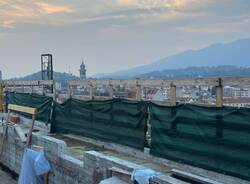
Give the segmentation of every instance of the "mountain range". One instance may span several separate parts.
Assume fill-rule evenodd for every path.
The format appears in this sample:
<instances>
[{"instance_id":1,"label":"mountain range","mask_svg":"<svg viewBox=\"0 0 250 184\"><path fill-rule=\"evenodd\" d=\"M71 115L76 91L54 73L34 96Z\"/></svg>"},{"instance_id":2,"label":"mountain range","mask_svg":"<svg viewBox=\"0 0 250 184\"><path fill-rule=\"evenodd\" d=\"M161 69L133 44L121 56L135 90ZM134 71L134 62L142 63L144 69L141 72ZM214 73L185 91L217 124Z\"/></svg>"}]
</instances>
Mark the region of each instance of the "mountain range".
<instances>
[{"instance_id":1,"label":"mountain range","mask_svg":"<svg viewBox=\"0 0 250 184\"><path fill-rule=\"evenodd\" d=\"M139 78L148 79L146 78L157 79L171 78L200 77L214 77L237 76L250 76L250 38L247 38L228 43L222 44L215 44L205 48L197 50L190 50L164 58L150 64L130 69L107 74L100 74L92 76L92 78L103 79L118 79ZM62 84L62 86L66 86L68 80L75 80L80 78L71 74L58 72L54 72L54 79ZM37 72L36 73L17 79L19 80L41 80L41 72Z\"/></svg>"},{"instance_id":2,"label":"mountain range","mask_svg":"<svg viewBox=\"0 0 250 184\"><path fill-rule=\"evenodd\" d=\"M246 67L250 67L250 38L245 38L247 39L242 39L228 43L223 43L215 44L205 48L197 50L190 50L182 52L181 53L166 57L160 60L156 61L151 64L145 65L138 67L126 70L116 72L112 73L95 75L94 78L133 78L139 75L145 74L150 72L154 72L173 69L183 69L191 67L204 67L229 66Z\"/></svg>"},{"instance_id":3,"label":"mountain range","mask_svg":"<svg viewBox=\"0 0 250 184\"><path fill-rule=\"evenodd\" d=\"M187 78L203 78L208 77L206 78L213 77L249 77L250 75L250 67L246 67L228 66L216 66L214 67L190 67L183 69L172 69L159 71L151 72L139 75L137 75L133 78L148 79L168 79Z\"/></svg>"}]
</instances>

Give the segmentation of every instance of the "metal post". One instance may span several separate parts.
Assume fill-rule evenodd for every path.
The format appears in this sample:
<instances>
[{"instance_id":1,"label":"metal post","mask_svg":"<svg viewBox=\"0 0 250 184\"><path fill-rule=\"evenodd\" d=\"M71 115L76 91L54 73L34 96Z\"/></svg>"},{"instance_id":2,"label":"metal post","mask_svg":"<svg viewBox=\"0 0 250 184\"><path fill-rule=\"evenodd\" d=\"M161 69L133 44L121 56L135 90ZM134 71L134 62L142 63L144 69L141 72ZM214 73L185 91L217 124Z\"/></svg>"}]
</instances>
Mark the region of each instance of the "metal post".
<instances>
[{"instance_id":1,"label":"metal post","mask_svg":"<svg viewBox=\"0 0 250 184\"><path fill-rule=\"evenodd\" d=\"M221 78L218 79L218 84L216 86L216 107L222 107L223 105L223 88Z\"/></svg>"},{"instance_id":2,"label":"metal post","mask_svg":"<svg viewBox=\"0 0 250 184\"><path fill-rule=\"evenodd\" d=\"M174 85L173 81L170 85L170 100L171 106L176 106L177 102L176 93L176 85Z\"/></svg>"}]
</instances>

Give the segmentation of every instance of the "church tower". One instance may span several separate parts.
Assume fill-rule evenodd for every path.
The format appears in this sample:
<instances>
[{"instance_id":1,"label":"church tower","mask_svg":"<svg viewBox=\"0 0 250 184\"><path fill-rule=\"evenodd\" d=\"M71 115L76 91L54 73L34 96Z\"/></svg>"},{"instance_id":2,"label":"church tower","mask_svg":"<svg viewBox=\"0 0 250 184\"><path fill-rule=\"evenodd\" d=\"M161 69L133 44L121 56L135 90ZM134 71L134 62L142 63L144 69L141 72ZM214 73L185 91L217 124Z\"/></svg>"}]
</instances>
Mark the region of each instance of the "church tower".
<instances>
[{"instance_id":1,"label":"church tower","mask_svg":"<svg viewBox=\"0 0 250 184\"><path fill-rule=\"evenodd\" d=\"M80 75L80 80L85 80L86 78L86 70L85 65L83 60L82 59L82 64L80 66L80 71L79 69Z\"/></svg>"}]
</instances>

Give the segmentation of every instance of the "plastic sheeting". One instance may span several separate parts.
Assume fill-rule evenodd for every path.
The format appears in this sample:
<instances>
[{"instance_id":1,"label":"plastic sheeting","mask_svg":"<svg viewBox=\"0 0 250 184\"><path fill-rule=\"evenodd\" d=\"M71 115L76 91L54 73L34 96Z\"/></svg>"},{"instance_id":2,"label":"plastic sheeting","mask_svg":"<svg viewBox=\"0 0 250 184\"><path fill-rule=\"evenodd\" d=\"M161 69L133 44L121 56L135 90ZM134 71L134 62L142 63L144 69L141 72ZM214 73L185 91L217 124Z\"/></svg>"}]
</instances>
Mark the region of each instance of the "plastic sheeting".
<instances>
[{"instance_id":1,"label":"plastic sheeting","mask_svg":"<svg viewBox=\"0 0 250 184\"><path fill-rule=\"evenodd\" d=\"M24 152L21 170L18 182L18 184L44 184L44 174L48 173L51 170L50 165L48 161L45 157L43 151L37 152L30 149L26 149Z\"/></svg>"},{"instance_id":2,"label":"plastic sheeting","mask_svg":"<svg viewBox=\"0 0 250 184\"><path fill-rule=\"evenodd\" d=\"M168 107L152 104L150 107L152 129L151 154L161 157L181 162L222 173L250 180L250 108L239 108L224 107L220 108L212 107L207 107L191 105L180 105L176 107Z\"/></svg>"},{"instance_id":3,"label":"plastic sheeting","mask_svg":"<svg viewBox=\"0 0 250 184\"><path fill-rule=\"evenodd\" d=\"M140 169L134 169L134 170L131 176L131 180L135 183L140 184L149 184L150 179L154 177L155 176L159 175L160 174L155 171L151 169L143 168Z\"/></svg>"}]
</instances>

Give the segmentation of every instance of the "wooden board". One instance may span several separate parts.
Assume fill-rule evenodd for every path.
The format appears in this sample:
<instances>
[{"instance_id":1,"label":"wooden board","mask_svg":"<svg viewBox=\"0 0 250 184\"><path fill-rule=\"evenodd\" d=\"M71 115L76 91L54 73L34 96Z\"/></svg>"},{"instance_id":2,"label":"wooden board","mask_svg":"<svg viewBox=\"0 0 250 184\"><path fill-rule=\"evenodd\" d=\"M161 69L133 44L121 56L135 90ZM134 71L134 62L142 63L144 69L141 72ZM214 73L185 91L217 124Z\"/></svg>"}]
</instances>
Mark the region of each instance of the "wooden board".
<instances>
[{"instance_id":1,"label":"wooden board","mask_svg":"<svg viewBox=\"0 0 250 184\"><path fill-rule=\"evenodd\" d=\"M36 113L37 109L35 108L28 107L22 106L11 104L8 105L8 110L21 112L26 113L33 115Z\"/></svg>"}]
</instances>

